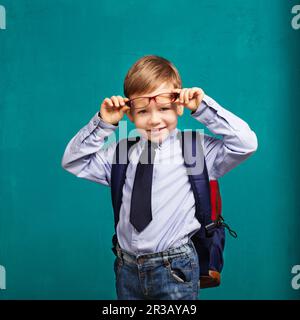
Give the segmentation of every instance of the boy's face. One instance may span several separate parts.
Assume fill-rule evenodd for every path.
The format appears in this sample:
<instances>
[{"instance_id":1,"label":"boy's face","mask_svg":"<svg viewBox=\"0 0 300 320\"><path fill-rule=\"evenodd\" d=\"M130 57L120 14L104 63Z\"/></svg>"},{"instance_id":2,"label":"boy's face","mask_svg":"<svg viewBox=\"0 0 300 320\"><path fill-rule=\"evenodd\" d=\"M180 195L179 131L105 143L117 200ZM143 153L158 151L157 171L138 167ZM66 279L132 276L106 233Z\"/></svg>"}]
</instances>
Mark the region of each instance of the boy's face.
<instances>
[{"instance_id":1,"label":"boy's face","mask_svg":"<svg viewBox=\"0 0 300 320\"><path fill-rule=\"evenodd\" d=\"M183 114L183 106L177 103L161 103L157 104L153 98L148 105L139 104L138 106L133 105L130 110L126 113L129 119L133 122L140 133L146 138L154 142L159 143L166 139L171 131L175 129L177 125L177 116ZM133 95L128 98L133 99L139 97L152 97L162 93L171 93L174 88L173 84L163 83L154 91L150 93Z\"/></svg>"}]
</instances>

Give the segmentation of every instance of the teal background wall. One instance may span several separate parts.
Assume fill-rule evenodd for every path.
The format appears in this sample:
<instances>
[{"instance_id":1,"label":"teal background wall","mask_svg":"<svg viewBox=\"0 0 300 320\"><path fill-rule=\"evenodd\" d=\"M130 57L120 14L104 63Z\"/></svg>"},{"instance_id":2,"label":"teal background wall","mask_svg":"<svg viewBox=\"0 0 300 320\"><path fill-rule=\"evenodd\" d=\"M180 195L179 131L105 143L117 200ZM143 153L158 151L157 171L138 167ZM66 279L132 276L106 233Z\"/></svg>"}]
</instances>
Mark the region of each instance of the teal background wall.
<instances>
[{"instance_id":1,"label":"teal background wall","mask_svg":"<svg viewBox=\"0 0 300 320\"><path fill-rule=\"evenodd\" d=\"M245 120L257 134L259 147L254 156L220 179L224 215L239 235L237 240L227 237L222 285L218 288L200 291L199 299L300 299L300 291L291 288L291 267L300 263L299 229L300 225L298 186L299 176L299 124L300 31L291 28L291 9L298 1L263 0L162 1L58 0L0 0L0 4L6 7L6 30L0 30L0 261L6 270L6 290L0 290L0 299L115 299L113 264L114 257L111 248L111 237L114 230L109 188L76 177L61 169L61 159L67 143L92 117L105 97L123 93L123 81L128 68L140 57L147 54L161 55L174 63L181 74L184 87L199 86L222 105ZM179 123L180 128L203 128L186 111Z\"/></svg>"}]
</instances>

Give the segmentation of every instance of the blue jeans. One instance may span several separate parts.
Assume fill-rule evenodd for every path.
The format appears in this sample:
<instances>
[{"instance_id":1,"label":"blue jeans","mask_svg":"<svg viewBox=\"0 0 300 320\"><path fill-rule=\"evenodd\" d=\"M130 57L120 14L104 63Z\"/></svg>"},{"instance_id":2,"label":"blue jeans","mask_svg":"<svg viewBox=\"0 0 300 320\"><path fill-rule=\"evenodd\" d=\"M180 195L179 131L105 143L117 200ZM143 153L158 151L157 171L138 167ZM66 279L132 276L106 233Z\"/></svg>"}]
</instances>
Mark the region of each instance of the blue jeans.
<instances>
[{"instance_id":1,"label":"blue jeans","mask_svg":"<svg viewBox=\"0 0 300 320\"><path fill-rule=\"evenodd\" d=\"M141 255L135 256L121 249L118 243L116 247L117 251L117 256L114 262L114 266L117 296L118 300L197 300L199 287L198 284L200 271L199 266L198 256L192 240L189 239L188 243L162 252Z\"/></svg>"}]
</instances>

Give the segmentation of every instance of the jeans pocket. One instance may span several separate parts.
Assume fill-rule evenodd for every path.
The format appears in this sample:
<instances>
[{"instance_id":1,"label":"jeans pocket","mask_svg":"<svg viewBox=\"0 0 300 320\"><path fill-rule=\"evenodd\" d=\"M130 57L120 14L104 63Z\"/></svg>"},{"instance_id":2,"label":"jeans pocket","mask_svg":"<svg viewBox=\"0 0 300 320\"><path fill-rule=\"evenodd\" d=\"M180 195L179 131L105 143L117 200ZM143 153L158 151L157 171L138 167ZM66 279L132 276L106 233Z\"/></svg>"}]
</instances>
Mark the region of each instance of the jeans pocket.
<instances>
[{"instance_id":1,"label":"jeans pocket","mask_svg":"<svg viewBox=\"0 0 300 320\"><path fill-rule=\"evenodd\" d=\"M190 257L187 255L183 255L185 256L180 256L172 258L170 257L168 258L168 262L167 267L169 271L170 277L178 283L189 284L192 282L193 278L193 271Z\"/></svg>"}]
</instances>

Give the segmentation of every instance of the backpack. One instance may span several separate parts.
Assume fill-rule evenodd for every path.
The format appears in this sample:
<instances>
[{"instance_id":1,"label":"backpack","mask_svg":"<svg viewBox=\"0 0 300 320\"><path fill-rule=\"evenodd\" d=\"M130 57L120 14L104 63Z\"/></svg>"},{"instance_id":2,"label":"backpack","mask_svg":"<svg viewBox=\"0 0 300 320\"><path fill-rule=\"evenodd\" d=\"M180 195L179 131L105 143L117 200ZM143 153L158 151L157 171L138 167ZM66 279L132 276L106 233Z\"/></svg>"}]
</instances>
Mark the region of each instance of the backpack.
<instances>
[{"instance_id":1,"label":"backpack","mask_svg":"<svg viewBox=\"0 0 300 320\"><path fill-rule=\"evenodd\" d=\"M203 154L202 145L197 140L201 137L194 131L179 131L177 136L180 140L184 162L195 199L195 216L201 224L201 228L191 237L198 255L200 269L199 288L206 288L220 286L221 278L220 274L223 268L224 261L223 254L225 243L225 228L227 228L233 237L237 236L235 232L229 228L221 215L221 196L218 181L209 179L204 156L195 156ZM116 246L117 240L116 230L119 219L119 214L122 201L122 192L126 176L126 171L129 161L129 151L132 146L139 141L140 137L135 137L121 140L117 145L114 156L111 173L111 194L114 213L114 222L115 233L112 238L112 251L117 256Z\"/></svg>"}]
</instances>

